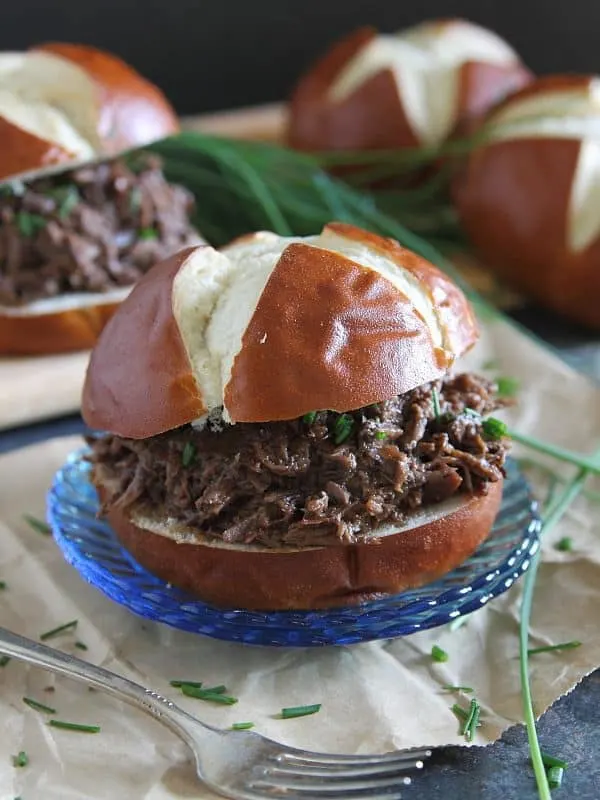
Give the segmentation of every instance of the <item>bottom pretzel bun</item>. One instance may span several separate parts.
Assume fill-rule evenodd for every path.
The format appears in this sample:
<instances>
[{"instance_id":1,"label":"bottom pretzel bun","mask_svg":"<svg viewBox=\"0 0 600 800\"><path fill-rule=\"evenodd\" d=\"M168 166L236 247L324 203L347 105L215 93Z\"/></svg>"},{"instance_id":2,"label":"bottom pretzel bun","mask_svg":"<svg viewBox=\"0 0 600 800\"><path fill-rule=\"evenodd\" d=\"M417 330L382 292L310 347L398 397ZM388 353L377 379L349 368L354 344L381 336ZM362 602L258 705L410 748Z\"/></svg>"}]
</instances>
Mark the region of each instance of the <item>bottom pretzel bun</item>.
<instances>
[{"instance_id":1,"label":"bottom pretzel bun","mask_svg":"<svg viewBox=\"0 0 600 800\"><path fill-rule=\"evenodd\" d=\"M413 512L402 528L387 526L380 528L376 539L367 543L298 548L284 547L274 549L255 545L233 544L209 538L195 530L167 519L159 510L133 506L125 512L114 506L107 513L108 520L125 549L146 569L163 580L215 606L253 610L299 610L353 605L424 585L451 571L467 559L489 535L502 498L502 480L487 485L487 494L454 496L447 501ZM92 478L102 499L107 493L112 477L104 467L95 465Z\"/></svg>"},{"instance_id":2,"label":"bottom pretzel bun","mask_svg":"<svg viewBox=\"0 0 600 800\"><path fill-rule=\"evenodd\" d=\"M94 346L100 333L114 312L130 291L130 287L103 293L79 293L41 300L21 307L0 307L0 354L12 356L43 355L65 353L90 349Z\"/></svg>"}]
</instances>

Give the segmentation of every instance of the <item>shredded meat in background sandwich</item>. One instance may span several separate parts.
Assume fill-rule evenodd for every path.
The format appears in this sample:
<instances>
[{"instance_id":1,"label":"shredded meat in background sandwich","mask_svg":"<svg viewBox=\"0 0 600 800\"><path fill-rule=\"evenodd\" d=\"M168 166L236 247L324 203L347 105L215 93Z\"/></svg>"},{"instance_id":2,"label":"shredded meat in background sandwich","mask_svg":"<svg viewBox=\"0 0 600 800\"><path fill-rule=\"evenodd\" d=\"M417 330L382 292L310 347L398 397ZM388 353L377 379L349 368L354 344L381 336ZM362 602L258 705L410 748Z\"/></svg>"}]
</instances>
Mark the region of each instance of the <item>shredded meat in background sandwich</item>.
<instances>
[{"instance_id":1,"label":"shredded meat in background sandwich","mask_svg":"<svg viewBox=\"0 0 600 800\"><path fill-rule=\"evenodd\" d=\"M106 292L133 284L155 264L178 250L202 241L190 221L194 205L193 195L185 189L167 182L162 172L160 159L147 154L137 154L134 170L122 159L81 167L69 172L37 179L28 183L12 182L0 187L0 306L20 306L38 300L76 292Z\"/></svg>"}]
</instances>

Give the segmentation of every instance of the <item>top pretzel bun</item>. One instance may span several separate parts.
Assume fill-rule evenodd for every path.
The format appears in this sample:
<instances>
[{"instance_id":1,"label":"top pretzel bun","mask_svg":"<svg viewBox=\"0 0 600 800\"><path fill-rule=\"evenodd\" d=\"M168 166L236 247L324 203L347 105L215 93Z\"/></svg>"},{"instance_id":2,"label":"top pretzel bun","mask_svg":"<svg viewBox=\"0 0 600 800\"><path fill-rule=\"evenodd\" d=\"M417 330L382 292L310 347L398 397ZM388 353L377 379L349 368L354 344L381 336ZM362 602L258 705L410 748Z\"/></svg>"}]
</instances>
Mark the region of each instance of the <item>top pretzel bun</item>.
<instances>
[{"instance_id":1,"label":"top pretzel bun","mask_svg":"<svg viewBox=\"0 0 600 800\"><path fill-rule=\"evenodd\" d=\"M31 175L105 156L113 156L128 148L144 145L177 132L179 125L175 112L160 90L116 56L88 46L49 42L25 52L0 53L0 179Z\"/></svg>"},{"instance_id":2,"label":"top pretzel bun","mask_svg":"<svg viewBox=\"0 0 600 800\"><path fill-rule=\"evenodd\" d=\"M395 35L384 35L369 27L361 28L340 41L301 78L292 96L288 134L289 145L304 150L358 150L439 145L470 117L480 114L506 95L529 82L533 77L509 45L493 32L465 20L453 19L426 22Z\"/></svg>"},{"instance_id":3,"label":"top pretzel bun","mask_svg":"<svg viewBox=\"0 0 600 800\"><path fill-rule=\"evenodd\" d=\"M82 413L88 426L133 439L146 438L201 419L221 406L226 422L261 422L295 418L316 409L347 411L396 396L442 376L454 361L475 343L479 331L470 305L456 285L432 264L393 241L346 224L330 222L319 235L302 238L284 238L265 231L244 236L219 251L207 246L189 248L149 270L107 324L91 356L83 392Z\"/></svg>"}]
</instances>

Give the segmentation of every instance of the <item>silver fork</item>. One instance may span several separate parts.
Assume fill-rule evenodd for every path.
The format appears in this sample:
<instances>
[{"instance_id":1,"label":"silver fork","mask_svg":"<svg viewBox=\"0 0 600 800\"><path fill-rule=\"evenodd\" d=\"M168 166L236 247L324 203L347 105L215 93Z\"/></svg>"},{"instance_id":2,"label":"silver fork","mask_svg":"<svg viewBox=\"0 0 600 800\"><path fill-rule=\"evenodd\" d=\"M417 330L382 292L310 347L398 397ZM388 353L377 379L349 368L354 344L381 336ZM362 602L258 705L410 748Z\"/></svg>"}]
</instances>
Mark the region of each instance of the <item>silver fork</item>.
<instances>
[{"instance_id":1,"label":"silver fork","mask_svg":"<svg viewBox=\"0 0 600 800\"><path fill-rule=\"evenodd\" d=\"M421 749L398 751L380 755L331 755L292 748L250 731L223 730L204 724L161 695L114 673L42 644L0 628L0 653L4 654L83 682L108 693L150 714L186 742L194 754L199 779L217 794L237 800L264 800L268 798L284 798L288 800L315 800L322 797L331 800L397 800L402 797L401 788L412 781L406 773L421 768L430 751Z\"/></svg>"}]
</instances>

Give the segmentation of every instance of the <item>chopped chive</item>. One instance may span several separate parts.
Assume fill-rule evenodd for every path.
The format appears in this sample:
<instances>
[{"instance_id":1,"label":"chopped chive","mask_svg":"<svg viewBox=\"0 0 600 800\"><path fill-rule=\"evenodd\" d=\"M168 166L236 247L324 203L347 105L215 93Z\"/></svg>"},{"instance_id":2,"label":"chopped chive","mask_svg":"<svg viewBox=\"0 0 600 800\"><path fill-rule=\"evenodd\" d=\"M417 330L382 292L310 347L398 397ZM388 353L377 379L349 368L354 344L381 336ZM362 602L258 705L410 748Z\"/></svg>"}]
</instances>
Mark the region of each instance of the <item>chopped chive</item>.
<instances>
[{"instance_id":1,"label":"chopped chive","mask_svg":"<svg viewBox=\"0 0 600 800\"><path fill-rule=\"evenodd\" d=\"M305 414L302 419L307 424L313 424L315 421L317 416L317 412L316 411L312 411Z\"/></svg>"},{"instance_id":2,"label":"chopped chive","mask_svg":"<svg viewBox=\"0 0 600 800\"><path fill-rule=\"evenodd\" d=\"M442 687L445 691L449 691L454 692L461 691L467 693L473 693L474 689L468 686L454 685L443 685Z\"/></svg>"},{"instance_id":3,"label":"chopped chive","mask_svg":"<svg viewBox=\"0 0 600 800\"><path fill-rule=\"evenodd\" d=\"M470 702L470 706L468 716L463 729L463 734L468 742L472 742L477 726L478 728L481 708L478 702L474 698Z\"/></svg>"},{"instance_id":4,"label":"chopped chive","mask_svg":"<svg viewBox=\"0 0 600 800\"><path fill-rule=\"evenodd\" d=\"M158 238L158 232L154 228L150 227L146 227L140 229L137 236L138 240L144 241L153 240Z\"/></svg>"},{"instance_id":5,"label":"chopped chive","mask_svg":"<svg viewBox=\"0 0 600 800\"><path fill-rule=\"evenodd\" d=\"M50 714L56 714L56 709L52 708L37 701L31 698L23 697L23 702L28 706L34 710L39 711Z\"/></svg>"},{"instance_id":6,"label":"chopped chive","mask_svg":"<svg viewBox=\"0 0 600 800\"><path fill-rule=\"evenodd\" d=\"M88 646L83 642L78 640L74 642L74 646L78 649L84 651L88 651Z\"/></svg>"},{"instance_id":7,"label":"chopped chive","mask_svg":"<svg viewBox=\"0 0 600 800\"><path fill-rule=\"evenodd\" d=\"M537 648L528 649L528 654L529 656L541 653L555 651L559 651L573 649L580 647L582 643L579 641L571 641L569 642L561 643L554 645L545 646Z\"/></svg>"},{"instance_id":8,"label":"chopped chive","mask_svg":"<svg viewBox=\"0 0 600 800\"><path fill-rule=\"evenodd\" d=\"M347 414L340 414L337 418L334 424L333 433L334 443L337 445L342 443L347 440L351 433L354 425L354 421L351 415Z\"/></svg>"},{"instance_id":9,"label":"chopped chive","mask_svg":"<svg viewBox=\"0 0 600 800\"><path fill-rule=\"evenodd\" d=\"M2 581L0 581L0 590L4 590L8 587L7 586L6 582Z\"/></svg>"},{"instance_id":10,"label":"chopped chive","mask_svg":"<svg viewBox=\"0 0 600 800\"><path fill-rule=\"evenodd\" d=\"M431 395L433 407L434 414L435 418L440 418L441 414L440 400L438 391L436 388L432 388Z\"/></svg>"},{"instance_id":11,"label":"chopped chive","mask_svg":"<svg viewBox=\"0 0 600 800\"><path fill-rule=\"evenodd\" d=\"M558 766L552 766L547 770L548 783L551 789L555 789L561 787L564 771L563 767Z\"/></svg>"},{"instance_id":12,"label":"chopped chive","mask_svg":"<svg viewBox=\"0 0 600 800\"><path fill-rule=\"evenodd\" d=\"M20 751L17 755L12 757L12 762L14 767L26 767L29 763L29 759L28 754L24 751Z\"/></svg>"},{"instance_id":13,"label":"chopped chive","mask_svg":"<svg viewBox=\"0 0 600 800\"><path fill-rule=\"evenodd\" d=\"M180 688L184 685L191 687L198 688L202 688L202 682L189 681L185 680L171 680L169 685L176 688Z\"/></svg>"},{"instance_id":14,"label":"chopped chive","mask_svg":"<svg viewBox=\"0 0 600 800\"><path fill-rule=\"evenodd\" d=\"M220 692L212 692L196 687L184 684L180 687L183 695L193 698L225 705L232 705L238 702L238 699Z\"/></svg>"},{"instance_id":15,"label":"chopped chive","mask_svg":"<svg viewBox=\"0 0 600 800\"><path fill-rule=\"evenodd\" d=\"M184 467L188 467L192 463L195 458L196 454L196 449L193 443L188 441L185 445L182 454L181 460Z\"/></svg>"},{"instance_id":16,"label":"chopped chive","mask_svg":"<svg viewBox=\"0 0 600 800\"><path fill-rule=\"evenodd\" d=\"M281 713L281 719L287 719L301 717L314 714L319 712L322 704L316 704L292 707L282 708Z\"/></svg>"},{"instance_id":17,"label":"chopped chive","mask_svg":"<svg viewBox=\"0 0 600 800\"><path fill-rule=\"evenodd\" d=\"M445 662L449 660L449 654L437 645L433 645L431 649L431 658L436 662Z\"/></svg>"},{"instance_id":18,"label":"chopped chive","mask_svg":"<svg viewBox=\"0 0 600 800\"><path fill-rule=\"evenodd\" d=\"M498 395L501 397L513 397L518 393L520 386L520 382L514 378L503 376L499 376L496 380Z\"/></svg>"},{"instance_id":19,"label":"chopped chive","mask_svg":"<svg viewBox=\"0 0 600 800\"><path fill-rule=\"evenodd\" d=\"M0 655L0 668L4 668L11 660L11 657L10 657L6 655L2 655L1 657Z\"/></svg>"},{"instance_id":20,"label":"chopped chive","mask_svg":"<svg viewBox=\"0 0 600 800\"><path fill-rule=\"evenodd\" d=\"M565 770L568 766L567 762L563 760L546 753L542 751L541 755L543 763L547 768L554 767L560 767Z\"/></svg>"},{"instance_id":21,"label":"chopped chive","mask_svg":"<svg viewBox=\"0 0 600 800\"><path fill-rule=\"evenodd\" d=\"M469 407L465 407L462 413L467 416L472 417L479 420L481 418L481 414L477 411L476 410Z\"/></svg>"},{"instance_id":22,"label":"chopped chive","mask_svg":"<svg viewBox=\"0 0 600 800\"><path fill-rule=\"evenodd\" d=\"M459 720L464 723L468 718L469 714L461 707L456 703L452 706L451 710Z\"/></svg>"},{"instance_id":23,"label":"chopped chive","mask_svg":"<svg viewBox=\"0 0 600 800\"><path fill-rule=\"evenodd\" d=\"M23 518L30 526L34 530L39 533L46 535L51 535L52 532L50 526L46 522L42 521L31 515L25 514Z\"/></svg>"},{"instance_id":24,"label":"chopped chive","mask_svg":"<svg viewBox=\"0 0 600 800\"><path fill-rule=\"evenodd\" d=\"M78 620L73 620L69 622L48 631L40 635L40 640L45 641L61 634L68 631L75 629L78 623Z\"/></svg>"},{"instance_id":25,"label":"chopped chive","mask_svg":"<svg viewBox=\"0 0 600 800\"><path fill-rule=\"evenodd\" d=\"M101 728L97 725L85 725L77 723L73 723L55 719L51 719L49 722L49 726L61 729L92 734L100 732Z\"/></svg>"},{"instance_id":26,"label":"chopped chive","mask_svg":"<svg viewBox=\"0 0 600 800\"><path fill-rule=\"evenodd\" d=\"M226 691L226 686L224 685L218 685L213 687L209 687L203 690L207 693L212 694L224 694Z\"/></svg>"},{"instance_id":27,"label":"chopped chive","mask_svg":"<svg viewBox=\"0 0 600 800\"><path fill-rule=\"evenodd\" d=\"M573 541L571 537L565 536L556 542L554 546L556 550L563 552L571 552L573 549Z\"/></svg>"},{"instance_id":28,"label":"chopped chive","mask_svg":"<svg viewBox=\"0 0 600 800\"><path fill-rule=\"evenodd\" d=\"M251 722L238 722L231 725L231 730L248 730L254 727L255 723Z\"/></svg>"},{"instance_id":29,"label":"chopped chive","mask_svg":"<svg viewBox=\"0 0 600 800\"><path fill-rule=\"evenodd\" d=\"M487 437L493 440L499 440L504 436L508 435L508 427L504 422L494 417L489 417L482 422L482 430Z\"/></svg>"},{"instance_id":30,"label":"chopped chive","mask_svg":"<svg viewBox=\"0 0 600 800\"><path fill-rule=\"evenodd\" d=\"M375 433L375 438L379 440L382 440L386 438L388 434L384 431L380 430Z\"/></svg>"},{"instance_id":31,"label":"chopped chive","mask_svg":"<svg viewBox=\"0 0 600 800\"><path fill-rule=\"evenodd\" d=\"M19 231L24 237L29 238L34 236L41 230L46 227L47 221L42 215L21 211L16 214L16 220Z\"/></svg>"}]
</instances>

